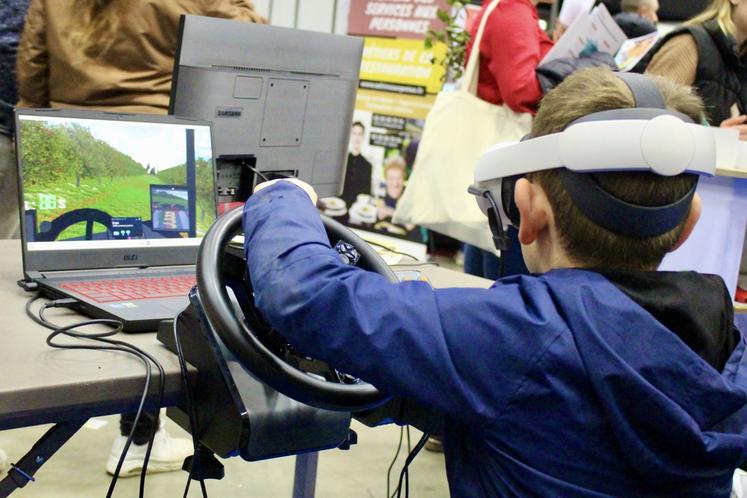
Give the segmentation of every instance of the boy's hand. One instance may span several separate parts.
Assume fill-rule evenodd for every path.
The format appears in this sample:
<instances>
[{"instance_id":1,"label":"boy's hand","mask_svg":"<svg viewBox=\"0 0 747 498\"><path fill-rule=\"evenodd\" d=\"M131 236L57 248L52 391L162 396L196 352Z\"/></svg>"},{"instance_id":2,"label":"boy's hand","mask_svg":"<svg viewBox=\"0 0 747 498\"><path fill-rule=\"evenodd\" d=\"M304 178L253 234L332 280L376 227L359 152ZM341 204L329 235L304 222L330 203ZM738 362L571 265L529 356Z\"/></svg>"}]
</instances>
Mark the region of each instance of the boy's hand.
<instances>
[{"instance_id":1,"label":"boy's hand","mask_svg":"<svg viewBox=\"0 0 747 498\"><path fill-rule=\"evenodd\" d=\"M747 115L741 115L735 117L729 118L723 121L720 125L721 128L729 128L737 130L739 133L739 140L747 140Z\"/></svg>"},{"instance_id":2,"label":"boy's hand","mask_svg":"<svg viewBox=\"0 0 747 498\"><path fill-rule=\"evenodd\" d=\"M296 178L282 178L263 182L256 185L254 189L255 193L278 182L285 181L290 182L296 185L306 192L310 199L312 204L316 205L318 198L318 196L313 187L305 182Z\"/></svg>"}]
</instances>

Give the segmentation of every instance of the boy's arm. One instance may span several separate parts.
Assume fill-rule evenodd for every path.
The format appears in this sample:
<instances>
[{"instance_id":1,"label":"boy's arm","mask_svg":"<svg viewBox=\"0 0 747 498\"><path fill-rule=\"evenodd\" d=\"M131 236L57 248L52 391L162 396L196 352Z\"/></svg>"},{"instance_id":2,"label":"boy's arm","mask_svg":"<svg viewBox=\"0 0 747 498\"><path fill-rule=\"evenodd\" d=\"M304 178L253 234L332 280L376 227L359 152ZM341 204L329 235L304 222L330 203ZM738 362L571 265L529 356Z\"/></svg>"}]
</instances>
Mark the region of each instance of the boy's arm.
<instances>
[{"instance_id":1,"label":"boy's arm","mask_svg":"<svg viewBox=\"0 0 747 498\"><path fill-rule=\"evenodd\" d=\"M247 259L258 306L270 322L297 349L330 363L337 368L370 382L388 393L415 399L463 419L492 420L517 388L527 370L549 342L547 333L528 333L533 320L542 328L541 310L528 311L523 305L521 289L516 285L498 289L452 289L434 290L425 282L390 283L379 275L343 264L330 246L320 218L306 193L288 182L280 182L254 195L247 203L244 216Z\"/></svg>"}]
</instances>

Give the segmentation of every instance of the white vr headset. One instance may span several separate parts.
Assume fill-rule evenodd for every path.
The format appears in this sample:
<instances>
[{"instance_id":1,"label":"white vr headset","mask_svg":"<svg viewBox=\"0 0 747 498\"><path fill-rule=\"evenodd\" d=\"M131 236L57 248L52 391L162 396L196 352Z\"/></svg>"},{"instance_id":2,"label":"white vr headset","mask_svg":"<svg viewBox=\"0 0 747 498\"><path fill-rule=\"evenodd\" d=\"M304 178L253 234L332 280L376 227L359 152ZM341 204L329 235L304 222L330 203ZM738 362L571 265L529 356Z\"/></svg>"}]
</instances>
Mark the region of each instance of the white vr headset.
<instances>
[{"instance_id":1,"label":"white vr headset","mask_svg":"<svg viewBox=\"0 0 747 498\"><path fill-rule=\"evenodd\" d=\"M696 125L686 115L667 110L658 88L652 80L640 74L615 73L630 87L637 107L598 112L583 117L573 122L561 132L515 142L499 144L488 150L478 161L474 175L475 183L469 189L488 218L496 248L504 250L509 247L505 232L510 224L518 228L519 216L513 197L515 182L526 174L544 170L560 169L560 180L577 207L595 223L614 232L633 237L649 237L665 233L673 229L687 216L695 190L695 186L681 199L665 206L644 206L632 204L614 196L602 188L592 173L620 171L646 171L667 177L685 173L712 176L717 168L747 168L747 143L740 142L737 131Z\"/></svg>"}]
</instances>

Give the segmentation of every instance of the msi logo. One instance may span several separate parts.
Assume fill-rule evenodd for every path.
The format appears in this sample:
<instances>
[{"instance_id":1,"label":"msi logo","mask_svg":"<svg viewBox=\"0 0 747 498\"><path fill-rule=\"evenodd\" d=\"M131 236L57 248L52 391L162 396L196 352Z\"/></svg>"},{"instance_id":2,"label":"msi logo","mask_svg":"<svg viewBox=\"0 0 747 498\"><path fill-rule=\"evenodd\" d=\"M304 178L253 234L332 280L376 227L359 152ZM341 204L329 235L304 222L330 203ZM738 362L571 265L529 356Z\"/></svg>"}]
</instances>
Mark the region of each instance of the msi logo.
<instances>
[{"instance_id":1,"label":"msi logo","mask_svg":"<svg viewBox=\"0 0 747 498\"><path fill-rule=\"evenodd\" d=\"M136 254L131 254L129 255L124 255L124 261L137 261L138 259L138 255Z\"/></svg>"}]
</instances>

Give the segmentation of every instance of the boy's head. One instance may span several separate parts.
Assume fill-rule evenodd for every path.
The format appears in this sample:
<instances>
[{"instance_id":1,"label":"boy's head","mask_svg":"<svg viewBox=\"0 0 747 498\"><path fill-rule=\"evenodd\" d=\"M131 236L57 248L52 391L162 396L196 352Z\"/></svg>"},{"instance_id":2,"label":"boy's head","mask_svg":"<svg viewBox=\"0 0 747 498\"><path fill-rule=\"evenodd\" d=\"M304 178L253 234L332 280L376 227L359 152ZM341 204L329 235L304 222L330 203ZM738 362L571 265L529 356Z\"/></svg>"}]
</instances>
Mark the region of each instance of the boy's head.
<instances>
[{"instance_id":1,"label":"boy's head","mask_svg":"<svg viewBox=\"0 0 747 498\"><path fill-rule=\"evenodd\" d=\"M590 220L574 204L560 179L560 170L555 169L528 174L526 178L518 181L515 188L515 201L521 217L519 236L525 261L532 272L541 272L560 267L587 267L613 269L656 270L665 254L673 250L686 239L697 221L700 211L700 201L696 194L693 200L689 215L674 229L662 235L642 238L622 235L603 228ZM575 73L544 97L533 125L532 132L533 137L559 132L576 119L600 111L635 107L632 92L624 82L608 70L592 69ZM610 172L595 174L595 178L602 188L614 196L630 203L646 206L660 206L670 204L683 198L693 187L698 178L694 175L685 174L669 177L647 172ZM668 109L682 113L698 122L702 113L702 102L689 88L656 77L655 82Z\"/></svg>"}]
</instances>

